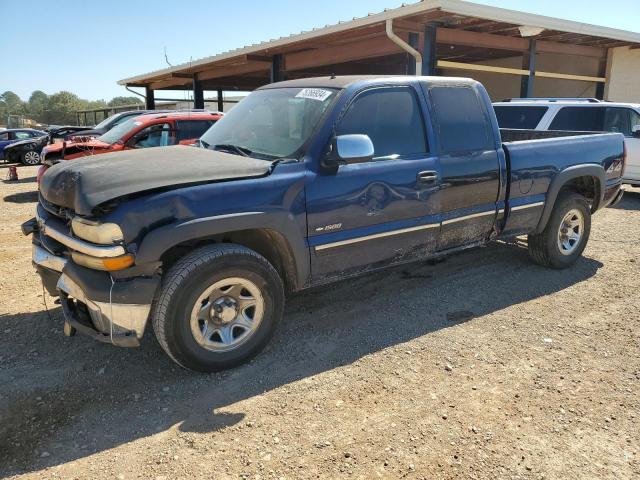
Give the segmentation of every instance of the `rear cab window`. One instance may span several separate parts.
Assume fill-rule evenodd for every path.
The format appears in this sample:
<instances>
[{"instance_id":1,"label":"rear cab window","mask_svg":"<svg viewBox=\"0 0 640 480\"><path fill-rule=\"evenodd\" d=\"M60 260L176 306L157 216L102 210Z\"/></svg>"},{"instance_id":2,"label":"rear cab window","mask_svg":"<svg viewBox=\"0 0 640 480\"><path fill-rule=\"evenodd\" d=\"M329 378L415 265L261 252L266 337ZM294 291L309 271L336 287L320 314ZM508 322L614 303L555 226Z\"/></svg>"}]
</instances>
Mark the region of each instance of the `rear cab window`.
<instances>
[{"instance_id":1,"label":"rear cab window","mask_svg":"<svg viewBox=\"0 0 640 480\"><path fill-rule=\"evenodd\" d=\"M435 126L440 142L440 149L444 152L469 151L478 151L495 150L493 134L490 128L491 123L476 93L471 87L446 85L440 86L430 86L428 91L433 109L433 114Z\"/></svg>"},{"instance_id":2,"label":"rear cab window","mask_svg":"<svg viewBox=\"0 0 640 480\"><path fill-rule=\"evenodd\" d=\"M499 105L494 107L499 126L500 128L513 129L528 129L532 130L536 128L549 108L545 106L513 106Z\"/></svg>"}]
</instances>

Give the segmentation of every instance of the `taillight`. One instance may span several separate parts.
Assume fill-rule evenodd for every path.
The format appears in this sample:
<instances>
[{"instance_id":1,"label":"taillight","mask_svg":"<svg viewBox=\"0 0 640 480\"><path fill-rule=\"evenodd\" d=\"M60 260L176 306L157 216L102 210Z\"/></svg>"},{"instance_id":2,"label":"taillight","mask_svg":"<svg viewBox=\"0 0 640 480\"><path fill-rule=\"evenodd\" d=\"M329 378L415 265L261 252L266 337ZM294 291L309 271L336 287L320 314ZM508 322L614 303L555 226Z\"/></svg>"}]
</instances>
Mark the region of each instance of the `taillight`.
<instances>
[{"instance_id":1,"label":"taillight","mask_svg":"<svg viewBox=\"0 0 640 480\"><path fill-rule=\"evenodd\" d=\"M627 141L623 142L623 149L622 166L621 171L623 176L624 174L627 162L628 150L626 142Z\"/></svg>"}]
</instances>

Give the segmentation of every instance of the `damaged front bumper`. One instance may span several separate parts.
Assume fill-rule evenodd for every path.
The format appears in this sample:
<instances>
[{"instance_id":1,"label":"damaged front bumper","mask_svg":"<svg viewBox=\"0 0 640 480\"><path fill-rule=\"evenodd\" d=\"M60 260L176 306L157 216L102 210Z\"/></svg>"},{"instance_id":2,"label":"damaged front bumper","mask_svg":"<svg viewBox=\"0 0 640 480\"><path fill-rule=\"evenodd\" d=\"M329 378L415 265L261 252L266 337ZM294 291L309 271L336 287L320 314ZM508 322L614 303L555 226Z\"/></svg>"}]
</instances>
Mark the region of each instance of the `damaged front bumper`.
<instances>
[{"instance_id":1,"label":"damaged front bumper","mask_svg":"<svg viewBox=\"0 0 640 480\"><path fill-rule=\"evenodd\" d=\"M70 260L47 249L41 241L41 235L46 235L46 230L27 222L23 227L23 231L26 235L33 233L32 260L44 286L51 295L59 296L66 325L65 332L79 331L101 342L126 347L138 346L146 328L153 298L160 280L158 275L114 279L108 272L93 270L77 265Z\"/></svg>"},{"instance_id":2,"label":"damaged front bumper","mask_svg":"<svg viewBox=\"0 0 640 480\"><path fill-rule=\"evenodd\" d=\"M124 347L131 347L138 346L144 332L152 303L144 304L128 304L96 301L88 298L83 289L69 275L62 273L57 283L57 287L60 292L61 303L66 323L82 333L102 342Z\"/></svg>"}]
</instances>

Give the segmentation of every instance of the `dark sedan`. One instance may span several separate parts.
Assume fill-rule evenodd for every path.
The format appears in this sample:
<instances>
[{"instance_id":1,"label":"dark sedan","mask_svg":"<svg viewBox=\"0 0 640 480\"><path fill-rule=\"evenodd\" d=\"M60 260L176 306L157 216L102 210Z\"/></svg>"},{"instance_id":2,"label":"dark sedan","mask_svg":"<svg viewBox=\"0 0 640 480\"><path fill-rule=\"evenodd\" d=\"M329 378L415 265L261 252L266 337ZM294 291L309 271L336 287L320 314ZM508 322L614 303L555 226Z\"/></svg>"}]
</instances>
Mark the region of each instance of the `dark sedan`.
<instances>
[{"instance_id":1,"label":"dark sedan","mask_svg":"<svg viewBox=\"0 0 640 480\"><path fill-rule=\"evenodd\" d=\"M0 160L4 159L4 147L11 144L19 141L32 139L46 134L46 132L38 130L27 128L21 128L19 129L11 129L0 131Z\"/></svg>"}]
</instances>

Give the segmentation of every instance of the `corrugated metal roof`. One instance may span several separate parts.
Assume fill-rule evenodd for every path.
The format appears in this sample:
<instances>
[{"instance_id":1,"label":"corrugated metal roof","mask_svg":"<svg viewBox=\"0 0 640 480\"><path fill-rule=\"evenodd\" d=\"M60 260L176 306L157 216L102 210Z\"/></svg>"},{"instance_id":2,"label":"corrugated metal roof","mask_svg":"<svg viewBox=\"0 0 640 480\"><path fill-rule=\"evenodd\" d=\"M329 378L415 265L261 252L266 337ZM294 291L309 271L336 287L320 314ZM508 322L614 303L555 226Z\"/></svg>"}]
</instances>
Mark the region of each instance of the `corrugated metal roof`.
<instances>
[{"instance_id":1,"label":"corrugated metal roof","mask_svg":"<svg viewBox=\"0 0 640 480\"><path fill-rule=\"evenodd\" d=\"M394 9L386 9L382 12L369 14L363 17L355 17L349 21L339 21L338 23L262 42L249 45L167 68L154 71L120 80L118 84L123 85L144 83L150 79L165 76L185 70L207 65L243 55L253 54L263 51L330 34L383 22L388 19L397 19L433 10L440 10L452 14L514 24L541 27L545 29L593 36L633 43L640 43L640 33L572 21L473 3L461 0L422 0L416 3L406 4Z\"/></svg>"}]
</instances>

